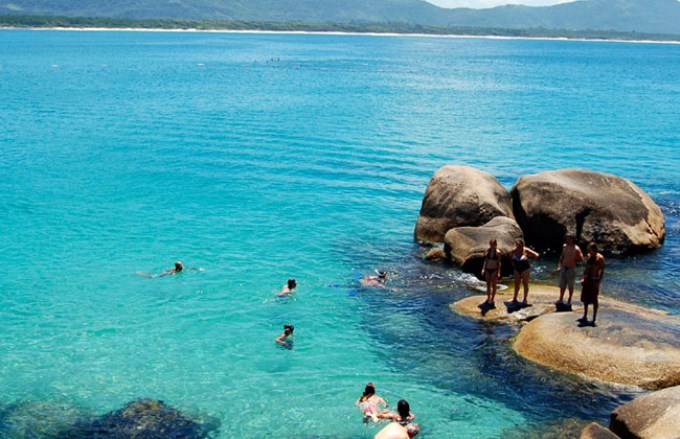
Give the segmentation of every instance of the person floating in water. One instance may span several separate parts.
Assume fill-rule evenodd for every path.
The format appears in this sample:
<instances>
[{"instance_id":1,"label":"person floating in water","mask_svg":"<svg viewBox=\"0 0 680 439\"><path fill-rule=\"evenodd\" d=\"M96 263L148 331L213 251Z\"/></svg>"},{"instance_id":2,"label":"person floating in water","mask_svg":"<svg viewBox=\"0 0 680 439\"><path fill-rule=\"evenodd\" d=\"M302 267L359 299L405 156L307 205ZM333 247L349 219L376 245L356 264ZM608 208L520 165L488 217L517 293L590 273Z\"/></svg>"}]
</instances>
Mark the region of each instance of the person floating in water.
<instances>
[{"instance_id":1,"label":"person floating in water","mask_svg":"<svg viewBox=\"0 0 680 439\"><path fill-rule=\"evenodd\" d=\"M412 423L406 426L403 426L396 422L391 422L377 433L374 437L374 439L410 439L418 435L419 431L419 425L416 423Z\"/></svg>"},{"instance_id":2,"label":"person floating in water","mask_svg":"<svg viewBox=\"0 0 680 439\"><path fill-rule=\"evenodd\" d=\"M520 306L528 306L529 281L530 273L530 258L534 261L538 259L539 254L525 245L524 240L520 238L515 241L516 245L514 249L510 252L514 273L514 294L512 304L516 305L520 286L520 282L523 286L523 300Z\"/></svg>"},{"instance_id":3,"label":"person floating in water","mask_svg":"<svg viewBox=\"0 0 680 439\"><path fill-rule=\"evenodd\" d=\"M497 283L500 277L501 269L501 252L497 247L497 240L494 238L489 241L489 247L485 255L481 274L484 278L486 282L486 288L487 298L484 305L491 309L495 308L495 298L497 290Z\"/></svg>"},{"instance_id":4,"label":"person floating in water","mask_svg":"<svg viewBox=\"0 0 680 439\"><path fill-rule=\"evenodd\" d=\"M370 382L366 384L363 394L357 399L356 404L362 411L365 423L369 418L374 422L378 422L381 415L386 415L390 413L387 409L388 404L384 399L376 394L375 385Z\"/></svg>"},{"instance_id":5,"label":"person floating in water","mask_svg":"<svg viewBox=\"0 0 680 439\"><path fill-rule=\"evenodd\" d=\"M293 290L297 287L297 283L295 279L291 278L292 279L288 279L287 284L283 286L281 290L276 295L280 297L287 296L293 293Z\"/></svg>"},{"instance_id":6,"label":"person floating in water","mask_svg":"<svg viewBox=\"0 0 680 439\"><path fill-rule=\"evenodd\" d=\"M391 413L379 416L380 418L391 419L394 421L380 431L373 439L407 439L412 438L419 433L419 428L418 424L412 422L415 418L415 414L410 412L410 406L407 401L402 399L398 402L397 409L397 413Z\"/></svg>"},{"instance_id":7,"label":"person floating in water","mask_svg":"<svg viewBox=\"0 0 680 439\"><path fill-rule=\"evenodd\" d=\"M284 326L284 330L275 340L275 342L287 348L292 348L293 344L292 336L294 331L294 325L287 323Z\"/></svg>"},{"instance_id":8,"label":"person floating in water","mask_svg":"<svg viewBox=\"0 0 680 439\"><path fill-rule=\"evenodd\" d=\"M584 312L583 317L578 320L581 325L586 325L589 304L593 304L593 318L590 326L596 326L596 320L598 308L598 298L600 290L600 284L605 272L605 258L598 251L597 243L591 242L588 246L588 256L581 280L582 286L581 300L584 304Z\"/></svg>"},{"instance_id":9,"label":"person floating in water","mask_svg":"<svg viewBox=\"0 0 680 439\"><path fill-rule=\"evenodd\" d=\"M558 307L564 304L564 299L565 291L568 287L569 294L566 306L570 308L574 289L576 274L576 265L584 260L581 248L576 244L574 235L567 235L558 264L557 269L560 275L559 281L560 293L559 300L555 303Z\"/></svg>"},{"instance_id":10,"label":"person floating in water","mask_svg":"<svg viewBox=\"0 0 680 439\"><path fill-rule=\"evenodd\" d=\"M386 271L378 271L376 276L370 275L366 275L361 281L361 286L372 287L376 287L385 288L385 284L387 280L388 274Z\"/></svg>"},{"instance_id":11,"label":"person floating in water","mask_svg":"<svg viewBox=\"0 0 680 439\"><path fill-rule=\"evenodd\" d=\"M187 270L203 271L203 268L197 267L185 267L181 261L176 261L173 268L166 269L162 272L157 274L153 274L144 272L137 272L136 274L143 277L153 278L166 276L171 275L175 275Z\"/></svg>"}]
</instances>

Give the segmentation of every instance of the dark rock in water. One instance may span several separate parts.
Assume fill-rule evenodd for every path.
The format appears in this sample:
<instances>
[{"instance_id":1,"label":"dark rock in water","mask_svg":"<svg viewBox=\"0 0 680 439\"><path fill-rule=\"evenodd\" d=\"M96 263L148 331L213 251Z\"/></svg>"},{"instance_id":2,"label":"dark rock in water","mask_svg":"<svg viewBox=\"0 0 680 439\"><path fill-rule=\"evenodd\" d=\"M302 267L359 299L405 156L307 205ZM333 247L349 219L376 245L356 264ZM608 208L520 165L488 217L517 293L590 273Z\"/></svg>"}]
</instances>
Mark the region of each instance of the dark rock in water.
<instances>
[{"instance_id":1,"label":"dark rock in water","mask_svg":"<svg viewBox=\"0 0 680 439\"><path fill-rule=\"evenodd\" d=\"M611 413L609 429L622 438L659 439L677 439L680 434L680 385L639 397L632 401L619 407Z\"/></svg>"},{"instance_id":2,"label":"dark rock in water","mask_svg":"<svg viewBox=\"0 0 680 439\"><path fill-rule=\"evenodd\" d=\"M658 205L640 188L628 180L614 175L579 169L563 169L522 176L511 190L514 216L523 231L528 244L540 250L560 251L566 233L574 234L581 245L591 241L597 242L609 254L635 254L659 248L665 239L664 217Z\"/></svg>"},{"instance_id":3,"label":"dark rock in water","mask_svg":"<svg viewBox=\"0 0 680 439\"><path fill-rule=\"evenodd\" d=\"M513 219L505 217L497 217L479 227L457 227L448 231L445 236L445 250L450 256L452 262L460 265L465 272L472 273L481 278L481 271L486 254L491 239L497 239L498 247L502 254L501 274L506 276L512 274L512 268L509 253L515 246L515 240L522 237L522 231Z\"/></svg>"},{"instance_id":4,"label":"dark rock in water","mask_svg":"<svg viewBox=\"0 0 680 439\"><path fill-rule=\"evenodd\" d=\"M619 437L606 428L594 422L584 428L580 435L580 439L618 439Z\"/></svg>"},{"instance_id":5,"label":"dark rock in water","mask_svg":"<svg viewBox=\"0 0 680 439\"><path fill-rule=\"evenodd\" d=\"M0 439L41 439L56 438L61 432L89 419L89 415L82 410L66 402L54 401L19 401L0 408Z\"/></svg>"},{"instance_id":6,"label":"dark rock in water","mask_svg":"<svg viewBox=\"0 0 680 439\"><path fill-rule=\"evenodd\" d=\"M513 217L510 194L492 175L470 167L448 165L439 169L430 180L424 196L420 213L415 229L414 236L417 241L424 242L443 242L446 232L454 227L473 226L481 226L497 216Z\"/></svg>"},{"instance_id":7,"label":"dark rock in water","mask_svg":"<svg viewBox=\"0 0 680 439\"><path fill-rule=\"evenodd\" d=\"M441 248L440 247L436 247L431 249L425 254L423 258L428 261L435 260L446 260L447 258L445 251Z\"/></svg>"},{"instance_id":8,"label":"dark rock in water","mask_svg":"<svg viewBox=\"0 0 680 439\"><path fill-rule=\"evenodd\" d=\"M79 426L60 436L60 439L203 439L208 437L210 431L217 426L205 426L185 416L175 409L160 401L148 399L139 399L129 403L123 408L100 417L84 425Z\"/></svg>"}]
</instances>

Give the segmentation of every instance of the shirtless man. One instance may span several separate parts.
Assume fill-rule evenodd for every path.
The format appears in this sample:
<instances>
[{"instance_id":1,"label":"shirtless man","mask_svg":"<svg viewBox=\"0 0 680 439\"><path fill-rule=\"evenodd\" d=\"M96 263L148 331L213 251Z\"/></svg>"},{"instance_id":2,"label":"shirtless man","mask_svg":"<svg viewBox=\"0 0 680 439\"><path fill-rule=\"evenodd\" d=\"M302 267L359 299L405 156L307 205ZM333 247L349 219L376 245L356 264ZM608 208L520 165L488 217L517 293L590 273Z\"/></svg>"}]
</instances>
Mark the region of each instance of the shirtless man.
<instances>
[{"instance_id":1,"label":"shirtless man","mask_svg":"<svg viewBox=\"0 0 680 439\"><path fill-rule=\"evenodd\" d=\"M373 439L410 439L416 436L419 432L419 426L415 423L411 423L406 426L403 426L397 422L392 422L386 426L375 435Z\"/></svg>"},{"instance_id":2,"label":"shirtless man","mask_svg":"<svg viewBox=\"0 0 680 439\"><path fill-rule=\"evenodd\" d=\"M587 325L587 316L589 305L593 304L593 318L589 325L596 326L596 320L598 308L598 298L600 290L600 285L605 272L605 260L602 254L598 253L598 248L596 243L592 242L588 246L588 255L581 280L582 286L581 300L584 304L584 313L582 318L578 319L581 325Z\"/></svg>"},{"instance_id":3,"label":"shirtless man","mask_svg":"<svg viewBox=\"0 0 680 439\"><path fill-rule=\"evenodd\" d=\"M281 297L290 295L297 286L297 284L296 280L291 278L292 279L288 279L287 284L282 287L281 291L277 293L277 296Z\"/></svg>"},{"instance_id":4,"label":"shirtless man","mask_svg":"<svg viewBox=\"0 0 680 439\"><path fill-rule=\"evenodd\" d=\"M571 305L576 275L576 265L584 260L582 251L576 243L574 235L567 235L558 264L557 269L560 275L559 283L560 289L560 296L556 305L562 305L564 302L564 297L565 291L568 286L569 294L567 304L569 306Z\"/></svg>"}]
</instances>

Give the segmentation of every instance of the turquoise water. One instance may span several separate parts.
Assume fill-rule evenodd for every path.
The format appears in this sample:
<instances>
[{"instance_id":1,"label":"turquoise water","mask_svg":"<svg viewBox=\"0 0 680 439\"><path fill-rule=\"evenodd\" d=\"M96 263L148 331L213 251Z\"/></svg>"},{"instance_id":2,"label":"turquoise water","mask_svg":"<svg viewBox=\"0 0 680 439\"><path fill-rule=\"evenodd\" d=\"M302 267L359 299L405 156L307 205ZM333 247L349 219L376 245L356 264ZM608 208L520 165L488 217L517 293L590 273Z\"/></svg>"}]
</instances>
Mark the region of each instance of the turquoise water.
<instances>
[{"instance_id":1,"label":"turquoise water","mask_svg":"<svg viewBox=\"0 0 680 439\"><path fill-rule=\"evenodd\" d=\"M526 437L567 419L604 421L612 409L641 390L593 383L530 364L514 355L508 345L515 328L478 322L450 313L448 304L469 294L469 278L453 268L424 264L411 236L429 177L443 164L462 163L488 171L510 187L521 174L572 166L619 174L634 181L654 198L666 214L666 246L649 256L610 263L606 294L679 313L680 309L680 151L680 45L369 36L124 32L0 31L0 226L0 406L18 401L60 402L101 415L137 397L159 398L183 411L222 422L215 438L311 437L370 438L378 427L364 425L353 403L370 379L392 405L406 397L422 426L422 438ZM390 270L394 278L386 290L359 290L354 287L357 272L370 273L377 268ZM160 272L180 259L188 266L206 269L153 280L134 275L137 271ZM297 326L294 350L281 349L272 342L287 321ZM289 276L298 279L299 289L291 299L274 298ZM552 281L552 260L536 264L536 278Z\"/></svg>"}]
</instances>

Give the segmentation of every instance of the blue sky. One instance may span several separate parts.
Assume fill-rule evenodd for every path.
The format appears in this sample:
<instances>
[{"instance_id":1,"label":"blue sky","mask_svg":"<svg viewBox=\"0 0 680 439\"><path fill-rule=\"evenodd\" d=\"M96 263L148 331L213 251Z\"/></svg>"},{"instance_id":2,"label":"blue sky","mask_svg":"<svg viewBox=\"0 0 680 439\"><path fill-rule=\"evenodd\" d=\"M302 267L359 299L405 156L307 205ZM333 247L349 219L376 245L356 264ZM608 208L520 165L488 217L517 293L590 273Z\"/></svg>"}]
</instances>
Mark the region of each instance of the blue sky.
<instances>
[{"instance_id":1,"label":"blue sky","mask_svg":"<svg viewBox=\"0 0 680 439\"><path fill-rule=\"evenodd\" d=\"M488 8L506 4L521 4L531 6L546 6L570 2L576 0L426 0L429 2L442 7L453 8L457 7L480 8Z\"/></svg>"}]
</instances>

